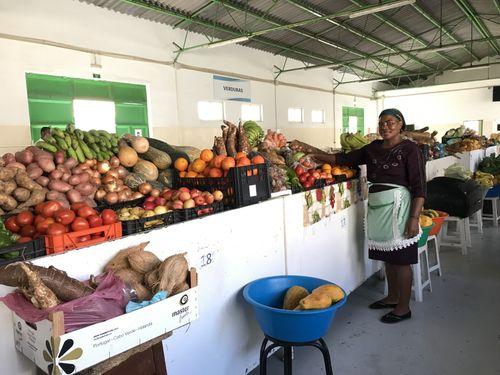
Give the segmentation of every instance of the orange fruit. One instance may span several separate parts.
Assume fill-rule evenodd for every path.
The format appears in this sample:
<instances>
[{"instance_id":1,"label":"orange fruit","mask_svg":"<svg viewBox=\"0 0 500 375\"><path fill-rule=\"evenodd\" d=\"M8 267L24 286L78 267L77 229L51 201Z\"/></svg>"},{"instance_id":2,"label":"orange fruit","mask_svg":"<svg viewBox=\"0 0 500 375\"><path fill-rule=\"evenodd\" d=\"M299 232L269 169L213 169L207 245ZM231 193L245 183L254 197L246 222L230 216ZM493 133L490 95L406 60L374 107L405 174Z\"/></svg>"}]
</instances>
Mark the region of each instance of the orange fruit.
<instances>
[{"instance_id":1,"label":"orange fruit","mask_svg":"<svg viewBox=\"0 0 500 375\"><path fill-rule=\"evenodd\" d=\"M176 160L174 164L175 169L180 172L186 171L186 170L188 167L188 161L184 158L181 157L181 158L176 159Z\"/></svg>"},{"instance_id":2,"label":"orange fruit","mask_svg":"<svg viewBox=\"0 0 500 375\"><path fill-rule=\"evenodd\" d=\"M223 161L226 156L224 155L217 155L219 156L215 156L210 163L210 166L214 168L221 168L222 161Z\"/></svg>"},{"instance_id":3,"label":"orange fruit","mask_svg":"<svg viewBox=\"0 0 500 375\"><path fill-rule=\"evenodd\" d=\"M204 169L203 174L205 176L209 176L210 168L211 170L210 166L208 166Z\"/></svg>"},{"instance_id":4,"label":"orange fruit","mask_svg":"<svg viewBox=\"0 0 500 375\"><path fill-rule=\"evenodd\" d=\"M245 156L237 160L236 165L238 167L242 166L246 166L251 165L251 161Z\"/></svg>"},{"instance_id":5,"label":"orange fruit","mask_svg":"<svg viewBox=\"0 0 500 375\"><path fill-rule=\"evenodd\" d=\"M218 178L222 177L223 175L223 173L221 169L217 168L211 168L209 172L209 177Z\"/></svg>"},{"instance_id":6,"label":"orange fruit","mask_svg":"<svg viewBox=\"0 0 500 375\"><path fill-rule=\"evenodd\" d=\"M343 174L342 170L338 167L333 167L331 170L332 175L339 175Z\"/></svg>"},{"instance_id":7,"label":"orange fruit","mask_svg":"<svg viewBox=\"0 0 500 375\"><path fill-rule=\"evenodd\" d=\"M223 170L227 171L231 168L235 167L235 159L231 157L225 157L222 161L221 165Z\"/></svg>"},{"instance_id":8,"label":"orange fruit","mask_svg":"<svg viewBox=\"0 0 500 375\"><path fill-rule=\"evenodd\" d=\"M198 174L197 173L193 171L189 171L188 173L187 171L186 178L194 178L198 177Z\"/></svg>"},{"instance_id":9,"label":"orange fruit","mask_svg":"<svg viewBox=\"0 0 500 375\"><path fill-rule=\"evenodd\" d=\"M200 159L196 159L192 164L191 167L194 172L201 173L206 167L206 162Z\"/></svg>"},{"instance_id":10,"label":"orange fruit","mask_svg":"<svg viewBox=\"0 0 500 375\"><path fill-rule=\"evenodd\" d=\"M200 159L208 163L214 158L214 153L211 151L213 150L205 149L200 153Z\"/></svg>"},{"instance_id":11,"label":"orange fruit","mask_svg":"<svg viewBox=\"0 0 500 375\"><path fill-rule=\"evenodd\" d=\"M241 158L245 157L248 155L244 152L238 152L235 159L237 160Z\"/></svg>"},{"instance_id":12,"label":"orange fruit","mask_svg":"<svg viewBox=\"0 0 500 375\"><path fill-rule=\"evenodd\" d=\"M184 178L185 178L187 173L186 171L181 171L183 172L179 172L179 177Z\"/></svg>"},{"instance_id":13,"label":"orange fruit","mask_svg":"<svg viewBox=\"0 0 500 375\"><path fill-rule=\"evenodd\" d=\"M322 171L327 173L332 170L332 166L329 164L327 163L323 165L321 169L322 169Z\"/></svg>"},{"instance_id":14,"label":"orange fruit","mask_svg":"<svg viewBox=\"0 0 500 375\"><path fill-rule=\"evenodd\" d=\"M252 158L252 164L264 164L265 162L265 160L262 156L258 155L257 155Z\"/></svg>"}]
</instances>

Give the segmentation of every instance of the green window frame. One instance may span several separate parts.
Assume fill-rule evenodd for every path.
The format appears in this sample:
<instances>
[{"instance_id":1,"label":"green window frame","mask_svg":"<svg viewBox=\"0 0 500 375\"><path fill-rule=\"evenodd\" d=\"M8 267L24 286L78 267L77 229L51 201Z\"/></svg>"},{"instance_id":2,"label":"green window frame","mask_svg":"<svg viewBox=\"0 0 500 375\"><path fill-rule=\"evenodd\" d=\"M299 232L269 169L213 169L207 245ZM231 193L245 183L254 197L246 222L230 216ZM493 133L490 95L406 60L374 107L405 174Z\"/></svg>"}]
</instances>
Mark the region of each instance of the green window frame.
<instances>
[{"instance_id":1,"label":"green window frame","mask_svg":"<svg viewBox=\"0 0 500 375\"><path fill-rule=\"evenodd\" d=\"M26 73L26 80L30 121L31 137L33 141L40 139L40 129L47 126L64 128L68 123L74 123L73 100L78 99L100 100L113 101L115 105L115 112L116 132L120 136L126 133L136 134L140 132L143 136L149 136L147 97L146 85L86 79L30 73Z\"/></svg>"},{"instance_id":2,"label":"green window frame","mask_svg":"<svg viewBox=\"0 0 500 375\"><path fill-rule=\"evenodd\" d=\"M358 117L357 126L357 130L363 135L365 135L364 112L364 108L342 106L342 132L345 133L349 132L349 117Z\"/></svg>"}]
</instances>

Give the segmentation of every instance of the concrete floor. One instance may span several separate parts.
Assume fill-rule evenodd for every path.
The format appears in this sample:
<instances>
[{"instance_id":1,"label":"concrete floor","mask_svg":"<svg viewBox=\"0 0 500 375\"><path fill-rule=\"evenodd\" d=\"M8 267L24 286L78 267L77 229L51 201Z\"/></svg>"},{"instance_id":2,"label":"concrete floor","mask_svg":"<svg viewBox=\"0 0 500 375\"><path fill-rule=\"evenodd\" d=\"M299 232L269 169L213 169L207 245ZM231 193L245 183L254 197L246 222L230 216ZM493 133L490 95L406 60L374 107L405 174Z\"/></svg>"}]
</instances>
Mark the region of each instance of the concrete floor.
<instances>
[{"instance_id":1,"label":"concrete floor","mask_svg":"<svg viewBox=\"0 0 500 375\"><path fill-rule=\"evenodd\" d=\"M338 313L326 338L332 356L335 375L500 375L500 229L486 226L482 235L473 232L472 245L467 256L462 256L458 249L442 248L441 257L443 276L439 278L435 272L432 277L433 292L425 291L423 304L412 301L412 319L395 325L386 325L377 320L386 312L367 309L368 304L382 297L384 282L372 277L349 296L347 303ZM325 374L320 352L313 348L296 348L293 369L293 375L314 375ZM277 354L268 359L268 375L283 375L283 365ZM250 375L259 375L257 368Z\"/></svg>"}]
</instances>

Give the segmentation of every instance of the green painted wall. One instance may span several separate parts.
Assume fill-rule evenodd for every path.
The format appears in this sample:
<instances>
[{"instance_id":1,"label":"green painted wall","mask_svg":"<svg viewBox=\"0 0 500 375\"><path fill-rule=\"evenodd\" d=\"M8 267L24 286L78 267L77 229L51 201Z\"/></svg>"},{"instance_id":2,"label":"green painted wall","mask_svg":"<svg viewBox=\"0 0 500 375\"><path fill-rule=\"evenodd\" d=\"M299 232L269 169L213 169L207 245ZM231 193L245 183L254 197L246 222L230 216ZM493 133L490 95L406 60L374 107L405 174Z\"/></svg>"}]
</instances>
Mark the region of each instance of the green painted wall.
<instances>
[{"instance_id":1,"label":"green painted wall","mask_svg":"<svg viewBox=\"0 0 500 375\"><path fill-rule=\"evenodd\" d=\"M352 107L348 107L344 106L342 109L342 132L345 133L349 132L349 117L357 117L358 119L357 124L357 128L360 133L365 136L364 117L364 108Z\"/></svg>"},{"instance_id":2,"label":"green painted wall","mask_svg":"<svg viewBox=\"0 0 500 375\"><path fill-rule=\"evenodd\" d=\"M63 128L69 123L74 123L73 106L73 99L107 100L115 102L116 131L118 135L129 133L135 134L139 130L143 136L149 136L147 109L147 98L146 87L142 85L114 82L82 79L27 73L26 77L32 141L40 139L40 129L45 126L59 127Z\"/></svg>"}]
</instances>

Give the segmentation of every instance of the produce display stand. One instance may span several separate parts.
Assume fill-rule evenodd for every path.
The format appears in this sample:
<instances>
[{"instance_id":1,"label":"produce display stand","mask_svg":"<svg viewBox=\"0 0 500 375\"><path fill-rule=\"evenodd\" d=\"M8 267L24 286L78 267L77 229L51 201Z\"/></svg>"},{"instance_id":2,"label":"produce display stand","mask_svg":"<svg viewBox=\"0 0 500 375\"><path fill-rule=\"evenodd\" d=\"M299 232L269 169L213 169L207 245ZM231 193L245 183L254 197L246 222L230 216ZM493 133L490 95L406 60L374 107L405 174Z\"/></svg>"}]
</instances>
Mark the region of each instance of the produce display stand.
<instances>
[{"instance_id":1,"label":"produce display stand","mask_svg":"<svg viewBox=\"0 0 500 375\"><path fill-rule=\"evenodd\" d=\"M485 155L485 149L478 149L480 150L475 150L458 154L457 155L460 164L464 166L466 170L470 170L472 172L476 172L478 168L480 162L484 159Z\"/></svg>"},{"instance_id":2,"label":"produce display stand","mask_svg":"<svg viewBox=\"0 0 500 375\"><path fill-rule=\"evenodd\" d=\"M456 156L445 156L447 157L427 161L426 166L426 180L429 181L436 177L440 177L444 176L444 170L454 164L460 161Z\"/></svg>"},{"instance_id":3,"label":"produce display stand","mask_svg":"<svg viewBox=\"0 0 500 375\"><path fill-rule=\"evenodd\" d=\"M47 374L68 373L78 372L137 346L180 327L190 323L198 318L198 287L196 270L192 267L189 277L191 289L135 311L68 333L64 333L64 314L60 312L52 313L51 320L44 320L35 324L28 324L13 312L13 323L16 348L32 361Z\"/></svg>"}]
</instances>

